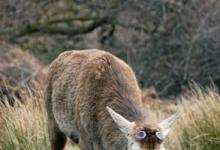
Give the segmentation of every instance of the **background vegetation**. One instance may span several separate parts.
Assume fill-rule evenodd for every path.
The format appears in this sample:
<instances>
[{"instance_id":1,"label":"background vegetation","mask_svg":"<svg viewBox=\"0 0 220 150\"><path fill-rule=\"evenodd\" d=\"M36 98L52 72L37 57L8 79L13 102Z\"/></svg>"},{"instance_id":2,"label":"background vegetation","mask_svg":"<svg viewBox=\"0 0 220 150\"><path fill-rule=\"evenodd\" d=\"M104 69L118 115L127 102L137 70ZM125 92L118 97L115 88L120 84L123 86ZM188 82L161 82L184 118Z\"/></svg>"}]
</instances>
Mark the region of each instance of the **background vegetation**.
<instances>
[{"instance_id":1,"label":"background vegetation","mask_svg":"<svg viewBox=\"0 0 220 150\"><path fill-rule=\"evenodd\" d=\"M0 15L0 40L3 45L13 44L14 46L29 50L35 54L42 62L48 64L61 52L68 49L79 49L98 48L110 51L130 64L134 69L142 87L155 86L158 91L160 96L169 96L176 95L182 92L185 86L188 86L189 81L193 80L205 86L213 82L219 87L220 85L220 68L218 64L220 63L220 26L219 28L220 20L220 0L127 0L47 0L11 0L0 2L0 8L2 13Z\"/></svg>"}]
</instances>

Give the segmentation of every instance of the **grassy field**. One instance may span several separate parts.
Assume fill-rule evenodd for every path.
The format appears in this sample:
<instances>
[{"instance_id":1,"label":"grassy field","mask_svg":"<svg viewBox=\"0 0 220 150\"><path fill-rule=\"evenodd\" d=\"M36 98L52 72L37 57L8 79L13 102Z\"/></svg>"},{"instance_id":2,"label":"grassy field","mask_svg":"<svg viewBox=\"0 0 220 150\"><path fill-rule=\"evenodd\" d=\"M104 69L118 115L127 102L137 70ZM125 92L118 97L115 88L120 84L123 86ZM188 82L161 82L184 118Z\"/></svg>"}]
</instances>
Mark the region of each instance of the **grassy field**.
<instances>
[{"instance_id":1,"label":"grassy field","mask_svg":"<svg viewBox=\"0 0 220 150\"><path fill-rule=\"evenodd\" d=\"M182 114L178 121L175 125L169 136L169 138L166 142L167 149L172 150L216 150L220 149L220 96L211 90L203 91L199 88L196 88L196 90L191 90L190 93L178 98L178 104L168 103L161 102L157 104L152 107L148 105L146 107L147 113L149 114L149 118L153 121L161 120L169 114L173 113L177 110L181 110ZM34 95L28 94L24 98L26 102L25 104L16 103L16 107L11 107L6 104L6 106L2 105L0 107L0 150L49 150L49 146L48 137L46 126L46 118L44 106L43 101L43 96L42 92L38 92L38 93ZM72 146L68 141L67 150L79 150L76 146Z\"/></svg>"},{"instance_id":2,"label":"grassy field","mask_svg":"<svg viewBox=\"0 0 220 150\"><path fill-rule=\"evenodd\" d=\"M11 107L6 102L6 106L2 104L1 106L0 104L0 136L1 134L0 141L0 150L48 150L50 149L49 144L46 123L46 118L44 105L43 100L43 95L41 91L34 96L27 93L27 97L24 97L26 103L24 104L17 102L15 107ZM73 147L70 143L68 143L67 148L67 150L71 149L72 150L77 150L77 147Z\"/></svg>"}]
</instances>

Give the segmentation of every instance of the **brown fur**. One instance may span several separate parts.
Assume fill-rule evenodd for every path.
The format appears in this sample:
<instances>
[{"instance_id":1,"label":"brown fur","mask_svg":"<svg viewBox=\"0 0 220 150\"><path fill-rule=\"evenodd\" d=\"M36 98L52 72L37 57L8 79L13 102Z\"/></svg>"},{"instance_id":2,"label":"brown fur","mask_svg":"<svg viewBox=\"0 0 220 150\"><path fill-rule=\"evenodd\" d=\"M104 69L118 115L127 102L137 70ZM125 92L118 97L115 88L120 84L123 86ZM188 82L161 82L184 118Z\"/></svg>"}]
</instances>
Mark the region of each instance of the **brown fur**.
<instances>
[{"instance_id":1,"label":"brown fur","mask_svg":"<svg viewBox=\"0 0 220 150\"><path fill-rule=\"evenodd\" d=\"M49 72L47 87L45 93L45 98L48 117L48 126L49 134L52 150L62 150L65 145L66 140L63 135L70 137L73 132L78 132L79 140L79 145L82 150L127 150L127 140L125 137L113 121L106 109L106 105L110 107L118 113L130 121L143 122L144 120L143 114L141 108L142 102L141 97L141 93L134 74L131 68L125 63L111 54L110 53L98 50L86 50L84 51L68 51L63 53L51 64ZM150 139L150 141L154 141L154 139ZM144 145L144 149L148 146Z\"/></svg>"}]
</instances>

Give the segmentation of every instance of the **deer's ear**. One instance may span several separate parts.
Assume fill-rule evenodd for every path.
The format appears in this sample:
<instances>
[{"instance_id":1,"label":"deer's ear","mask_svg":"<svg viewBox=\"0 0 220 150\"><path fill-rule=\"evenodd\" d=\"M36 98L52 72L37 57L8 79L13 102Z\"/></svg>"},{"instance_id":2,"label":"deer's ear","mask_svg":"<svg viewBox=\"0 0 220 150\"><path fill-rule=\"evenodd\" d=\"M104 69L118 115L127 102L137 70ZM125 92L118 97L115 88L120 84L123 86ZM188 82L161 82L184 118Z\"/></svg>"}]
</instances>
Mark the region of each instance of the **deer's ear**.
<instances>
[{"instance_id":1,"label":"deer's ear","mask_svg":"<svg viewBox=\"0 0 220 150\"><path fill-rule=\"evenodd\" d=\"M121 131L127 136L129 136L132 131L133 128L135 124L134 122L131 122L126 119L119 114L117 113L113 110L107 106L108 107L106 107L109 113L114 121L118 126Z\"/></svg>"},{"instance_id":2,"label":"deer's ear","mask_svg":"<svg viewBox=\"0 0 220 150\"><path fill-rule=\"evenodd\" d=\"M175 122L176 120L180 115L180 111L177 112L169 117L165 119L157 125L161 128L162 128L163 132L163 136L166 137L168 134L172 126Z\"/></svg>"}]
</instances>

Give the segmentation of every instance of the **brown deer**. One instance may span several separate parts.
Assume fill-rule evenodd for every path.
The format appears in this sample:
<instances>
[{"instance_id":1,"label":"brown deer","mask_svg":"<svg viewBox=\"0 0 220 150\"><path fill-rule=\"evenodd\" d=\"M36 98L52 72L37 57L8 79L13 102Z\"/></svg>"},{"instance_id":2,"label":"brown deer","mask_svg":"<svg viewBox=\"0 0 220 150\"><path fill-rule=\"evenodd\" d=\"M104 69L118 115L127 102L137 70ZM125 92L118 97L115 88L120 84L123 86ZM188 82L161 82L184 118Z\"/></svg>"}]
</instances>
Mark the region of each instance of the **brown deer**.
<instances>
[{"instance_id":1,"label":"brown deer","mask_svg":"<svg viewBox=\"0 0 220 150\"><path fill-rule=\"evenodd\" d=\"M107 52L99 50L86 50L82 51L68 51L61 54L51 65L49 70L48 81L45 93L45 97L48 120L47 119L50 142L52 150L63 150L67 140L67 136L76 142L79 138L79 146L81 150L164 150L164 140L178 115L176 114L155 125L145 122L146 118L142 110L141 92L133 71L127 64L118 58Z\"/></svg>"}]
</instances>

